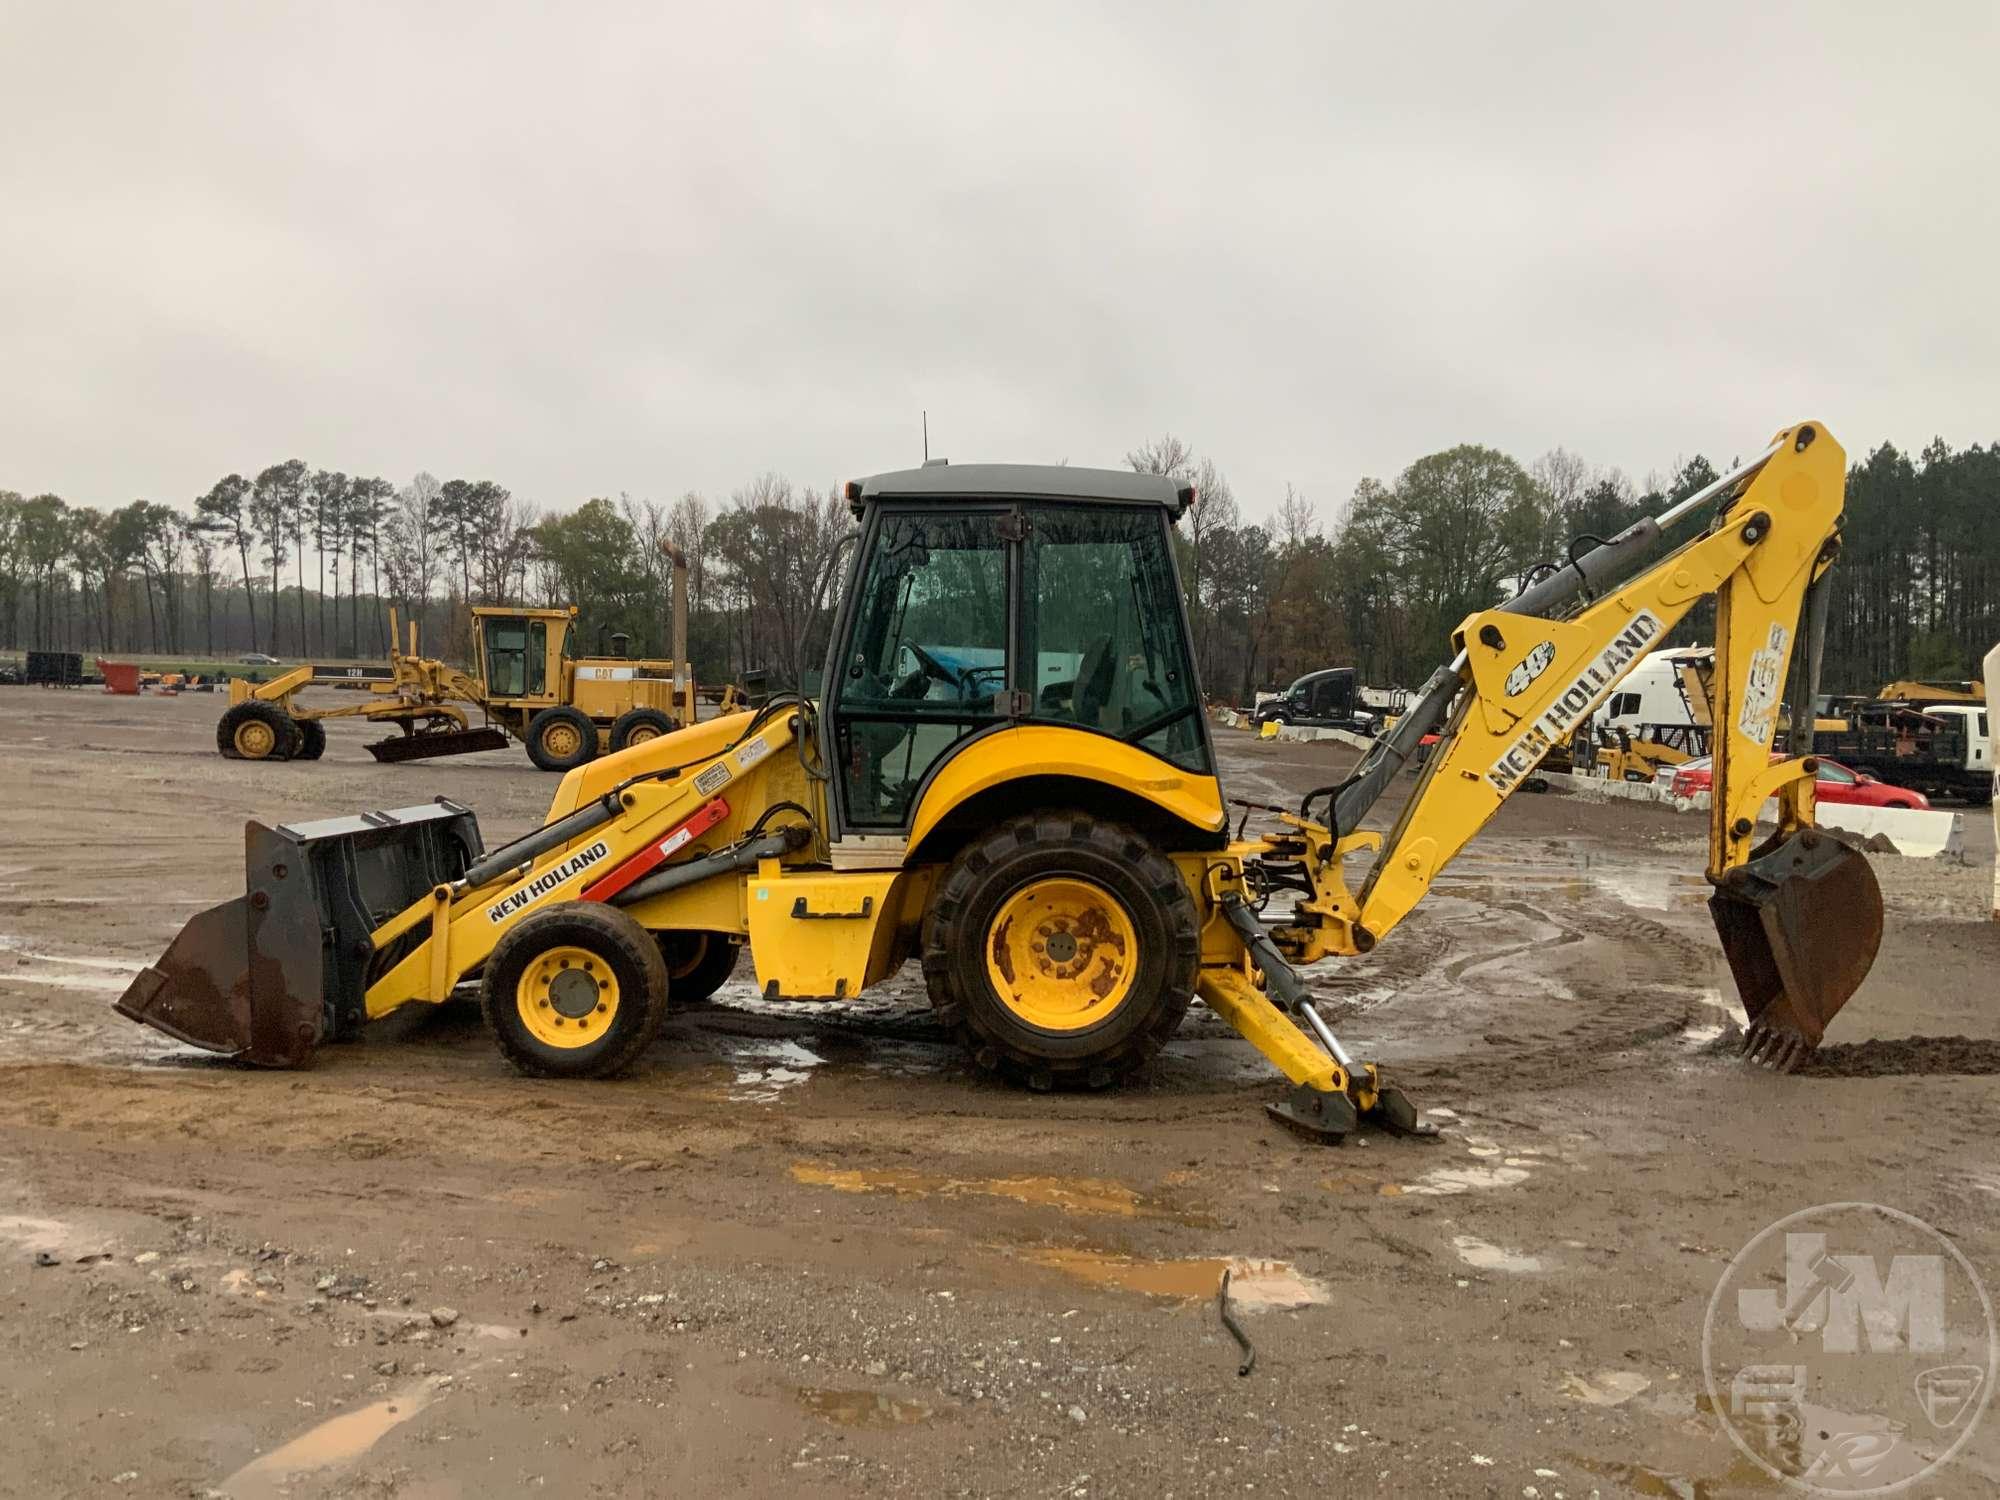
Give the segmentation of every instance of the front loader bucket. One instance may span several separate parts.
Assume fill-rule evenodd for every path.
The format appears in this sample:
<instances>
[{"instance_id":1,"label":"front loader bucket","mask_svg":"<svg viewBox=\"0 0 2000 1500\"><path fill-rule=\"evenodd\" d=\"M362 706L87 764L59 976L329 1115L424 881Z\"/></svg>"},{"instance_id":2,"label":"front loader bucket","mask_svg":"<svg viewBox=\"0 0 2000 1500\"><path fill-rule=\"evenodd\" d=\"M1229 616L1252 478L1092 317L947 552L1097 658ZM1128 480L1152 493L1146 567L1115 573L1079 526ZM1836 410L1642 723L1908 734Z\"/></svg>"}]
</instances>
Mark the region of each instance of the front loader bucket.
<instances>
[{"instance_id":1,"label":"front loader bucket","mask_svg":"<svg viewBox=\"0 0 2000 1500\"><path fill-rule=\"evenodd\" d=\"M455 880L482 851L476 819L470 811L440 799L433 804L274 828L251 821L246 826L246 895L196 915L155 963L139 973L115 1006L120 1013L197 1047L264 1067L294 1067L306 1062L321 1041L359 1030L374 951L370 938L376 927L439 885Z\"/></svg>"},{"instance_id":2,"label":"front loader bucket","mask_svg":"<svg viewBox=\"0 0 2000 1500\"><path fill-rule=\"evenodd\" d=\"M1781 840L1769 840L1746 864L1730 872L1708 903L1749 1021L1744 1050L1754 1061L1786 1071L1817 1047L1829 1023L1867 976L1879 947L1883 926L1883 907L1877 879L1863 854L1822 829L1806 829Z\"/></svg>"}]
</instances>

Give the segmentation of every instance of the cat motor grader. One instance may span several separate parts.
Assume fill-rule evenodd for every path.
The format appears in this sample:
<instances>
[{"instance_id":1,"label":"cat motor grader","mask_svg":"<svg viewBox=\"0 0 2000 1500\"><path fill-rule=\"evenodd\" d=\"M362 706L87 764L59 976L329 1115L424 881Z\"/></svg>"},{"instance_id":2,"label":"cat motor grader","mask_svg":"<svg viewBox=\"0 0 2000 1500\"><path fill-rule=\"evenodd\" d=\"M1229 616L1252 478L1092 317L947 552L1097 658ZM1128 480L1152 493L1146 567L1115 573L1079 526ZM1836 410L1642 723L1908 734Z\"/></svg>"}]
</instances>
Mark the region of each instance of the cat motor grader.
<instances>
[{"instance_id":1,"label":"cat motor grader","mask_svg":"<svg viewBox=\"0 0 2000 1500\"><path fill-rule=\"evenodd\" d=\"M439 1003L472 980L499 1048L527 1074L585 1078L621 1071L649 1045L671 1002L702 999L728 976L742 945L766 998L852 997L918 958L935 1012L978 1064L1036 1087L1112 1084L1159 1050L1197 995L1261 1051L1294 1086L1271 1110L1293 1126L1336 1140L1366 1119L1407 1132L1427 1127L1378 1065L1353 1058L1314 1006L1302 967L1380 943L1540 760L1700 598L1717 597L1715 787L1709 830L1710 907L1744 1004L1753 1059L1784 1068L1808 1051L1869 970L1882 928L1880 894L1865 858L1814 825L1809 720L1800 758L1770 760L1790 660L1801 663L1795 702L1810 705L1845 483L1842 449L1815 424L1787 428L1752 462L1460 625L1454 652L1349 777L1232 831L1194 675L1170 529L1195 496L1171 478L1068 468L932 465L850 483L845 492L860 523L818 702L785 695L571 770L539 828L489 851L471 811L448 802L247 832L247 895L201 914L116 1003L126 1016L247 1063L284 1067L406 1005ZM1441 737L1393 826L1370 830L1362 821L1422 738ZM1666 524L1712 504L1707 530L1646 567ZM1758 809L1776 796L1777 831L1757 838Z\"/></svg>"},{"instance_id":2,"label":"cat motor grader","mask_svg":"<svg viewBox=\"0 0 2000 1500\"><path fill-rule=\"evenodd\" d=\"M472 674L419 653L417 624L410 621L406 651L395 609L390 609L390 662L386 665L300 665L261 685L232 678L229 704L217 726L217 748L228 759L317 760L325 750L324 720L357 717L401 730L367 746L378 761L397 762L499 749L518 738L539 769L561 772L695 722L695 687L687 663L686 614L687 560L670 542L662 548L674 566L672 660L632 659L620 634L609 637L610 654L576 655L577 608L471 607L475 662ZM307 706L297 696L308 687L365 688L368 699L341 707ZM475 728L469 710L485 720Z\"/></svg>"}]
</instances>

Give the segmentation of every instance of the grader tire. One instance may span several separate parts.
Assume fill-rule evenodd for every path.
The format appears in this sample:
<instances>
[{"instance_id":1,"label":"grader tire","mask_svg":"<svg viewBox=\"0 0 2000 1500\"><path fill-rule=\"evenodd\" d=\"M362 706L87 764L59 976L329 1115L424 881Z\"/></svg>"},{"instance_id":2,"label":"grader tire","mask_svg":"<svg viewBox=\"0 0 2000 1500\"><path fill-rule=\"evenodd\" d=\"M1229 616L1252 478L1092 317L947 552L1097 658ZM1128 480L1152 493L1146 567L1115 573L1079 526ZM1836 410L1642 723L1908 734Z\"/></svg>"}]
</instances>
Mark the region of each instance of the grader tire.
<instances>
[{"instance_id":1,"label":"grader tire","mask_svg":"<svg viewBox=\"0 0 2000 1500\"><path fill-rule=\"evenodd\" d=\"M667 970L672 1003L677 1011L704 1002L733 974L739 955L737 946L723 934L705 931L663 931L655 934Z\"/></svg>"},{"instance_id":2,"label":"grader tire","mask_svg":"<svg viewBox=\"0 0 2000 1500\"><path fill-rule=\"evenodd\" d=\"M1075 810L1054 810L1013 818L961 851L942 877L922 927L922 965L933 1011L959 1038L977 1066L1035 1087L1110 1087L1151 1059L1178 1028L1192 999L1200 957L1194 899L1176 867L1137 830Z\"/></svg>"},{"instance_id":3,"label":"grader tire","mask_svg":"<svg viewBox=\"0 0 2000 1500\"><path fill-rule=\"evenodd\" d=\"M298 760L315 761L323 756L327 744L325 726L317 720L297 720L296 725L299 736L299 746L293 757Z\"/></svg>"},{"instance_id":4,"label":"grader tire","mask_svg":"<svg viewBox=\"0 0 2000 1500\"><path fill-rule=\"evenodd\" d=\"M481 1011L503 1054L524 1075L556 1078L601 1078L615 1075L633 1064L657 1035L667 1013L669 979L655 939L626 912L598 902L569 901L541 910L517 922L500 940L485 966L480 989Z\"/></svg>"},{"instance_id":5,"label":"grader tire","mask_svg":"<svg viewBox=\"0 0 2000 1500\"><path fill-rule=\"evenodd\" d=\"M615 721L610 732L610 749L615 753L636 744L643 743L675 731L675 723L668 715L656 709L639 708L628 711Z\"/></svg>"},{"instance_id":6,"label":"grader tire","mask_svg":"<svg viewBox=\"0 0 2000 1500\"><path fill-rule=\"evenodd\" d=\"M219 752L227 758L246 760L288 760L294 757L300 744L298 724L282 706L266 701L252 699L229 708L218 723L217 744Z\"/></svg>"},{"instance_id":7,"label":"grader tire","mask_svg":"<svg viewBox=\"0 0 2000 1500\"><path fill-rule=\"evenodd\" d=\"M525 739L531 761L542 771L566 772L593 760L598 752L598 732L595 722L573 706L560 705L543 710L530 720Z\"/></svg>"}]
</instances>

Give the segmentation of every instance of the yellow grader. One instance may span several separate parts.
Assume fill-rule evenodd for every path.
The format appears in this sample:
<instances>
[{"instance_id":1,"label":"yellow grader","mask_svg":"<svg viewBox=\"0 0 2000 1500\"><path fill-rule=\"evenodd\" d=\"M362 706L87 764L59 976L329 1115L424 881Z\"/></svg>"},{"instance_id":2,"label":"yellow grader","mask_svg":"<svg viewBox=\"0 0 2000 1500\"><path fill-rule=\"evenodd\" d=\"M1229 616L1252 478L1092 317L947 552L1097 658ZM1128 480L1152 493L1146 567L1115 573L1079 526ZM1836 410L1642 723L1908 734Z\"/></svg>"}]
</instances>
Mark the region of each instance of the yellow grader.
<instances>
[{"instance_id":1,"label":"yellow grader","mask_svg":"<svg viewBox=\"0 0 2000 1500\"><path fill-rule=\"evenodd\" d=\"M438 1004L473 981L496 1044L521 1072L574 1079L620 1072L651 1044L671 1003L703 999L729 975L743 947L765 998L852 997L917 960L936 1015L978 1065L1036 1087L1113 1085L1160 1050L1197 996L1255 1046L1293 1085L1270 1110L1293 1127L1336 1140L1366 1120L1403 1132L1428 1128L1378 1065L1353 1058L1313 1004L1303 966L1374 949L1561 738L1704 596L1716 596L1714 794L1708 832L1709 903L1746 1011L1751 1058L1782 1069L1809 1051L1869 970L1882 931L1881 897L1865 857L1815 826L1809 710L1842 507L1844 453L1816 424L1786 428L1750 463L1458 627L1451 656L1349 777L1235 829L1219 783L1173 560L1172 525L1196 497L1170 478L1062 467L928 465L847 485L859 527L818 702L791 696L641 743L567 773L541 827L489 851L471 811L446 802L291 826L248 825L246 896L200 914L117 1003L126 1016L247 1063L286 1068L404 1006ZM1422 737L1440 738L1392 827L1362 824ZM1803 754L1773 763L1770 752L1794 648ZM1648 567L1663 527L1708 505L1708 528ZM1776 832L1756 836L1758 809L1777 798Z\"/></svg>"},{"instance_id":2,"label":"yellow grader","mask_svg":"<svg viewBox=\"0 0 2000 1500\"><path fill-rule=\"evenodd\" d=\"M475 674L419 654L416 624L410 622L407 652L399 648L397 614L390 612L391 659L387 666L302 665L260 685L232 679L230 704L217 727L217 747L226 758L318 760L325 748L324 720L351 716L395 726L402 732L368 745L376 760L394 762L504 748L510 735L523 743L536 767L563 773L596 758L601 750L622 751L694 722L695 687L686 663L686 562L677 549L668 551L675 564L673 660L640 660L625 655L622 636L613 636L610 656L575 656L576 608L472 607ZM368 700L342 707L305 706L297 695L314 686L366 687ZM474 728L467 708L481 713L486 722Z\"/></svg>"}]
</instances>

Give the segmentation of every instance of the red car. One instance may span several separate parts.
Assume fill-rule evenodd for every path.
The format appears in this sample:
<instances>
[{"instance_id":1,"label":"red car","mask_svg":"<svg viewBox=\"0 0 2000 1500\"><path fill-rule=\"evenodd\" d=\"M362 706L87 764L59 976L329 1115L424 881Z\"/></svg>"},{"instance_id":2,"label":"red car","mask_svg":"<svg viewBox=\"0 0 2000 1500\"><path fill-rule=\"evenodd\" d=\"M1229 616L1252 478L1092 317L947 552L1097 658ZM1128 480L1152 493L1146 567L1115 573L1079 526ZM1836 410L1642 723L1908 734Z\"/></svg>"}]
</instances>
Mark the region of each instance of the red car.
<instances>
[{"instance_id":1,"label":"red car","mask_svg":"<svg viewBox=\"0 0 2000 1500\"><path fill-rule=\"evenodd\" d=\"M1818 763L1815 792L1817 801L1905 809L1929 809L1928 799L1920 792L1886 783L1864 772L1860 772L1821 756ZM1675 768L1671 784L1671 795L1679 800L1710 791L1712 778L1710 757L1699 757Z\"/></svg>"}]
</instances>

